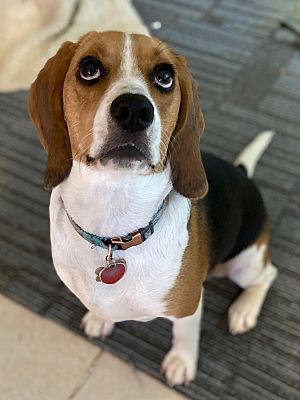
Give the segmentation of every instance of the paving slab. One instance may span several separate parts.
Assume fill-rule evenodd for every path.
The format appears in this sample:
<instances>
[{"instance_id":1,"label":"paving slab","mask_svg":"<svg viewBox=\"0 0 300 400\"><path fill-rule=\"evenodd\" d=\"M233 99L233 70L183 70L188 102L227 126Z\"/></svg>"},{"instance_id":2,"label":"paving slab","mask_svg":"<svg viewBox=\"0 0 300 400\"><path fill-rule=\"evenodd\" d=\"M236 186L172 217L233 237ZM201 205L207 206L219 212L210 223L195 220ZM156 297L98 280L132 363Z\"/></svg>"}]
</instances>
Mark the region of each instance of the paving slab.
<instances>
[{"instance_id":1,"label":"paving slab","mask_svg":"<svg viewBox=\"0 0 300 400\"><path fill-rule=\"evenodd\" d=\"M0 340L0 396L2 400L67 400L78 384L82 382L90 368L101 355L102 350L70 331L47 319L39 316L0 294L0 317L1 321Z\"/></svg>"}]
</instances>

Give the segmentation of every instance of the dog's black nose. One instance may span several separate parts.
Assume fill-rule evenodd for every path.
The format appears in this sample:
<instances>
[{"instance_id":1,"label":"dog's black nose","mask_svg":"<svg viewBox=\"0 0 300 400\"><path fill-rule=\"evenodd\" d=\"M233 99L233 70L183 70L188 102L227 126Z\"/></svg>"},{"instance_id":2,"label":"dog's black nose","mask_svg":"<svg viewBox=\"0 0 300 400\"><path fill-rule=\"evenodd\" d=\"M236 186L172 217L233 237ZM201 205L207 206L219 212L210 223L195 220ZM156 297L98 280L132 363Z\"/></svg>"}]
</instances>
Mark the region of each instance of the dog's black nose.
<instances>
[{"instance_id":1,"label":"dog's black nose","mask_svg":"<svg viewBox=\"0 0 300 400\"><path fill-rule=\"evenodd\" d=\"M128 93L120 96L115 99L112 103L110 112L112 117L118 124L121 128L128 132L134 132L144 130L152 124L154 116L154 108L151 102L145 96L138 94L132 94Z\"/></svg>"}]
</instances>

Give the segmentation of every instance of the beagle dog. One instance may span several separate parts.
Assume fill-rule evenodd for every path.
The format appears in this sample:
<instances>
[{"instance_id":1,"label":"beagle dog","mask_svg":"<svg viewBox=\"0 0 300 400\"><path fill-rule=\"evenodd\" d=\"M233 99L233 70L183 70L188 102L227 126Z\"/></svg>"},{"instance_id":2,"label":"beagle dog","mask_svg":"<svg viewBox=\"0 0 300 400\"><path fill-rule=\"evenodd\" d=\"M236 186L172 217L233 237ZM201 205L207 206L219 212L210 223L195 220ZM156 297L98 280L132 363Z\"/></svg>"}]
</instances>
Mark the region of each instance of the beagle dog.
<instances>
[{"instance_id":1,"label":"beagle dog","mask_svg":"<svg viewBox=\"0 0 300 400\"><path fill-rule=\"evenodd\" d=\"M270 261L268 219L261 195L251 179L256 163L271 140L272 132L263 132L239 156L234 166L212 155L200 153L199 142L204 126L196 85L191 76L184 57L176 55L166 44L157 39L142 35L117 32L89 32L78 43L66 42L46 64L31 87L29 98L29 112L43 146L48 154L44 183L47 190L51 190L50 215L52 254L55 268L60 278L89 310L82 320L84 331L90 337L105 337L111 333L115 322L127 320L147 321L161 316L173 321L173 345L161 364L169 385L187 384L196 377L204 281L207 276L228 277L244 290L229 309L229 331L233 334L243 333L254 327L265 297L278 272Z\"/></svg>"}]
</instances>

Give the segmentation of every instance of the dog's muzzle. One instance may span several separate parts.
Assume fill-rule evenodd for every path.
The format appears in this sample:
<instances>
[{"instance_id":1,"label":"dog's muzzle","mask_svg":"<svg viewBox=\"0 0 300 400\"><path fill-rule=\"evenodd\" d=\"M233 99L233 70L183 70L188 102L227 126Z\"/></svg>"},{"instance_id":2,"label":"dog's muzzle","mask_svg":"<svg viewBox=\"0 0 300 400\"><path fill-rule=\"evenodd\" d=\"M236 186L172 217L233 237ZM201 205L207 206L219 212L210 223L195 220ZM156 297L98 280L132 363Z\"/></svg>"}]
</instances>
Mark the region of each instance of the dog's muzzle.
<instances>
[{"instance_id":1,"label":"dog's muzzle","mask_svg":"<svg viewBox=\"0 0 300 400\"><path fill-rule=\"evenodd\" d=\"M152 166L151 160L150 147L149 130L154 120L154 107L148 98L140 94L125 93L113 100L110 109L110 114L111 120L109 124L109 134L101 152L98 157L102 165L106 165L107 161L112 161L116 165L120 167L129 168L137 161L142 165Z\"/></svg>"}]
</instances>

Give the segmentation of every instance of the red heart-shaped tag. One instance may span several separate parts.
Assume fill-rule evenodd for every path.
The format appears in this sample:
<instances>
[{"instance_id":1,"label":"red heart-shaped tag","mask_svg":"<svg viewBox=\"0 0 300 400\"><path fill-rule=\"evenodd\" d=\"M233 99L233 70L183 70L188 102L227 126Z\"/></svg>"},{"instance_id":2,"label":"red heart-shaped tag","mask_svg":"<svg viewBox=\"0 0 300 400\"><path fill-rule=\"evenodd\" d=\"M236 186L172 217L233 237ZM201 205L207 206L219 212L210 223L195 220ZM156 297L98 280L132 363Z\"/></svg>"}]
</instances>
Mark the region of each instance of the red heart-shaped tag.
<instances>
[{"instance_id":1,"label":"red heart-shaped tag","mask_svg":"<svg viewBox=\"0 0 300 400\"><path fill-rule=\"evenodd\" d=\"M116 260L114 264L101 270L99 274L100 281L106 284L114 284L120 280L124 275L126 270L126 265L124 261L122 260Z\"/></svg>"}]
</instances>

